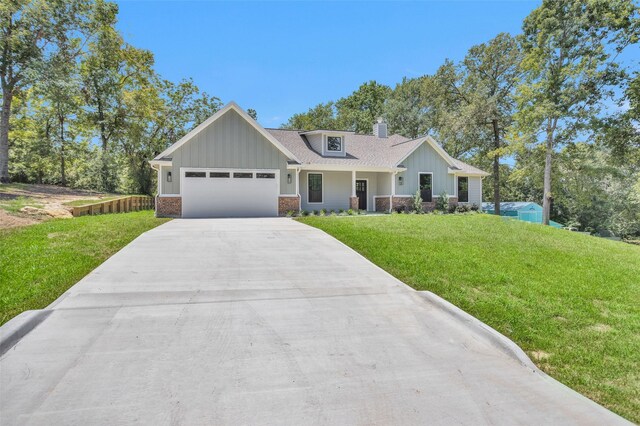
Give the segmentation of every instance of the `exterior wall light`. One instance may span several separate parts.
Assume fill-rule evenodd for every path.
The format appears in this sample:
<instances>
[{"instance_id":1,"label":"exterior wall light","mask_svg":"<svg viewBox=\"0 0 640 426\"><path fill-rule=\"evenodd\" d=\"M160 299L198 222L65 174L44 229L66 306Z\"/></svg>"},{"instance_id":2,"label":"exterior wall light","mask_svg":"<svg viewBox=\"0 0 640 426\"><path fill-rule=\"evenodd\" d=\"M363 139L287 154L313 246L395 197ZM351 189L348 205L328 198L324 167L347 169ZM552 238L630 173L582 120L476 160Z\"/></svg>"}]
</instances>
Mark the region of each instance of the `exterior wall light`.
<instances>
[{"instance_id":1,"label":"exterior wall light","mask_svg":"<svg viewBox=\"0 0 640 426\"><path fill-rule=\"evenodd\" d=\"M399 179L399 185L403 185L403 182L404 180L402 176L400 176Z\"/></svg>"},{"instance_id":2,"label":"exterior wall light","mask_svg":"<svg viewBox=\"0 0 640 426\"><path fill-rule=\"evenodd\" d=\"M168 171L170 172L167 172L167 182L172 182L172 172Z\"/></svg>"},{"instance_id":3,"label":"exterior wall light","mask_svg":"<svg viewBox=\"0 0 640 426\"><path fill-rule=\"evenodd\" d=\"M287 183L290 184L291 184L292 180L292 178L291 173L288 173L287 176Z\"/></svg>"}]
</instances>

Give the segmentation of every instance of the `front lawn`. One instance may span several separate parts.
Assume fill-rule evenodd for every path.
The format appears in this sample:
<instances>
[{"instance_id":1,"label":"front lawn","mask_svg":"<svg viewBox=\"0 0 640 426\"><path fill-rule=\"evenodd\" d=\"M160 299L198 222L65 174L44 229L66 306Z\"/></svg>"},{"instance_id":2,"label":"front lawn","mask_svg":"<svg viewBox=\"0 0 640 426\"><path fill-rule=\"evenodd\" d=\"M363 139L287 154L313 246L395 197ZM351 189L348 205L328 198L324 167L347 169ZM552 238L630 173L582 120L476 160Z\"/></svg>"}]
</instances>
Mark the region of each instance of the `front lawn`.
<instances>
[{"instance_id":1,"label":"front lawn","mask_svg":"<svg viewBox=\"0 0 640 426\"><path fill-rule=\"evenodd\" d=\"M71 219L58 219L22 228L0 229L0 325L25 310L44 308L93 269L142 233L169 220L155 218L153 211L136 212L95 216L87 216Z\"/></svg>"},{"instance_id":2,"label":"front lawn","mask_svg":"<svg viewBox=\"0 0 640 426\"><path fill-rule=\"evenodd\" d=\"M490 325L519 344L543 371L597 402L635 422L640 422L640 247L527 223L486 215L388 215L373 217L301 217L301 222L320 228L340 240L415 289L432 291Z\"/></svg>"}]
</instances>

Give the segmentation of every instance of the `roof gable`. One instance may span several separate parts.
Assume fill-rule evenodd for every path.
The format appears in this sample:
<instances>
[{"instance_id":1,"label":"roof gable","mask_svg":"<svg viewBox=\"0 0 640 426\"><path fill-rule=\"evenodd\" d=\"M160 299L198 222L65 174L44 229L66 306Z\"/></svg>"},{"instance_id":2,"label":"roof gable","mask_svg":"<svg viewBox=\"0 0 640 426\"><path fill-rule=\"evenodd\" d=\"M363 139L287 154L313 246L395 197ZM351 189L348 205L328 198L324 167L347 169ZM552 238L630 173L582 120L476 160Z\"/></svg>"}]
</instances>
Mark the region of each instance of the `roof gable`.
<instances>
[{"instance_id":1,"label":"roof gable","mask_svg":"<svg viewBox=\"0 0 640 426\"><path fill-rule=\"evenodd\" d=\"M183 145L191 140L197 135L203 131L225 114L231 110L236 112L287 157L292 160L298 161L295 155L244 111L239 105L232 101L195 128L154 158L151 162L153 164L161 161Z\"/></svg>"}]
</instances>

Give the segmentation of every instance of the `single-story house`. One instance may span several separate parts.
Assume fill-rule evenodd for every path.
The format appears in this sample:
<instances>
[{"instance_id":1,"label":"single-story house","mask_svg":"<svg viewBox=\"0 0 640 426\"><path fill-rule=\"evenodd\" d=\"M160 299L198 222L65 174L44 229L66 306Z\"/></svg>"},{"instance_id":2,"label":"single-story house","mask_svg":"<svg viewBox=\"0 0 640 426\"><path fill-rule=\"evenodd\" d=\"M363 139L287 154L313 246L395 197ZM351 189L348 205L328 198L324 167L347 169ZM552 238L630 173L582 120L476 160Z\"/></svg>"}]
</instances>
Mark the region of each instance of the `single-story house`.
<instances>
[{"instance_id":1,"label":"single-story house","mask_svg":"<svg viewBox=\"0 0 640 426\"><path fill-rule=\"evenodd\" d=\"M319 130L305 131L264 128L235 103L231 102L153 159L150 163L157 172L158 180L156 211L157 216L184 217L240 217L285 215L288 211L357 209L382 212L405 208L411 205L413 195L419 190L426 210L434 208L436 198L446 192L450 204L463 203L481 205L482 179L489 174L449 156L438 143L429 136L413 139L387 134L387 124L381 121L373 125L373 134L357 134L351 131Z\"/></svg>"},{"instance_id":2,"label":"single-story house","mask_svg":"<svg viewBox=\"0 0 640 426\"><path fill-rule=\"evenodd\" d=\"M500 215L532 223L542 224L543 208L538 204L534 202L500 202ZM495 204L487 202L482 204L482 209L490 214L495 214ZM565 226L552 220L549 221L550 226L557 228L562 228Z\"/></svg>"}]
</instances>

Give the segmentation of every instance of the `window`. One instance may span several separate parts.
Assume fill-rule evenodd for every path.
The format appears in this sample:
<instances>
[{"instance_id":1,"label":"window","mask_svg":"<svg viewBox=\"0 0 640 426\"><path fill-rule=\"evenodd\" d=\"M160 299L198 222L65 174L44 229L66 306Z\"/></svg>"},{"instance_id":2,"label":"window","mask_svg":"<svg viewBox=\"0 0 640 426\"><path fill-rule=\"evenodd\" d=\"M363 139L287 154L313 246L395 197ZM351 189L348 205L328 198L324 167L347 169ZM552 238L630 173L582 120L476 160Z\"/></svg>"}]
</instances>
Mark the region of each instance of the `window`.
<instances>
[{"instance_id":1,"label":"window","mask_svg":"<svg viewBox=\"0 0 640 426\"><path fill-rule=\"evenodd\" d=\"M233 175L234 178L253 178L253 173L239 172L235 172Z\"/></svg>"},{"instance_id":2,"label":"window","mask_svg":"<svg viewBox=\"0 0 640 426\"><path fill-rule=\"evenodd\" d=\"M425 202L432 202L432 173L419 173L419 183L420 195L424 203Z\"/></svg>"},{"instance_id":3,"label":"window","mask_svg":"<svg viewBox=\"0 0 640 426\"><path fill-rule=\"evenodd\" d=\"M275 179L275 173L256 173L256 178L261 179Z\"/></svg>"},{"instance_id":4,"label":"window","mask_svg":"<svg viewBox=\"0 0 640 426\"><path fill-rule=\"evenodd\" d=\"M458 177L458 201L461 202L467 202L469 201L468 194L468 177Z\"/></svg>"},{"instance_id":5,"label":"window","mask_svg":"<svg viewBox=\"0 0 640 426\"><path fill-rule=\"evenodd\" d=\"M190 178L205 178L206 176L206 172L185 172L185 177Z\"/></svg>"},{"instance_id":6,"label":"window","mask_svg":"<svg viewBox=\"0 0 640 426\"><path fill-rule=\"evenodd\" d=\"M322 203L323 201L322 174L310 173L308 176L308 203Z\"/></svg>"},{"instance_id":7,"label":"window","mask_svg":"<svg viewBox=\"0 0 640 426\"><path fill-rule=\"evenodd\" d=\"M342 151L342 137L336 136L328 136L327 139L327 150L330 151L336 152L337 151Z\"/></svg>"},{"instance_id":8,"label":"window","mask_svg":"<svg viewBox=\"0 0 640 426\"><path fill-rule=\"evenodd\" d=\"M209 176L211 177L209 178L228 178L230 177L230 173L228 172L210 172Z\"/></svg>"}]
</instances>

